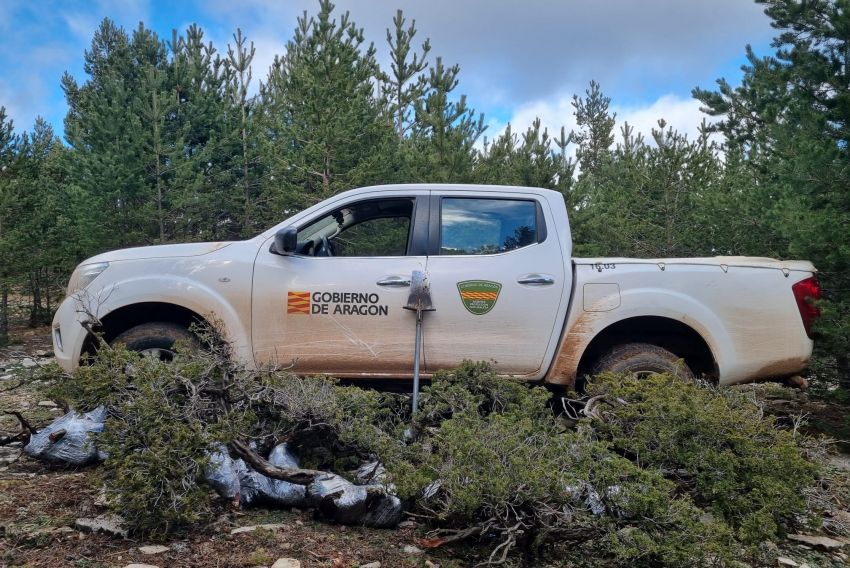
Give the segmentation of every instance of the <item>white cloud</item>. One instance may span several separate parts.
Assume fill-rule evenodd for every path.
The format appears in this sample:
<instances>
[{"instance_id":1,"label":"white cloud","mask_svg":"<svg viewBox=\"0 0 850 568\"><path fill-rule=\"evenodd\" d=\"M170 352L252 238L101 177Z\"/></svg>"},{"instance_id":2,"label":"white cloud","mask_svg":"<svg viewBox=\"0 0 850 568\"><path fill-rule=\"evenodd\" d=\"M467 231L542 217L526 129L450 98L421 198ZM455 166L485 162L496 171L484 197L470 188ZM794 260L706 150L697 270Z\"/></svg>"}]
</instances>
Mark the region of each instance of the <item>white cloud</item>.
<instances>
[{"instance_id":1,"label":"white cloud","mask_svg":"<svg viewBox=\"0 0 850 568\"><path fill-rule=\"evenodd\" d=\"M666 126L687 135L689 140L694 140L698 134L699 126L706 115L700 111L700 104L696 99L682 97L675 94L666 94L645 105L621 106L612 104L609 110L616 115L615 144L620 138L621 129L626 122L633 127L635 134L641 133L649 144L655 144L651 134L652 130L658 128L658 120L664 118ZM509 122L514 133L521 134L538 118L553 137L559 137L562 125L568 133L577 128L572 103L572 95L563 94L549 99L542 99L521 105L513 114ZM487 131L488 139L491 140L503 133L507 125L496 121L491 121Z\"/></svg>"},{"instance_id":2,"label":"white cloud","mask_svg":"<svg viewBox=\"0 0 850 568\"><path fill-rule=\"evenodd\" d=\"M664 118L667 128L671 127L675 130L687 135L689 140L694 140L698 135L699 127L703 120L710 118L700 111L700 103L694 98L683 98L674 94L667 94L648 105L614 108L617 115L618 126L622 126L625 122L634 127L636 133L642 133L647 140L652 143L651 133L653 129L658 129L658 120Z\"/></svg>"}]
</instances>

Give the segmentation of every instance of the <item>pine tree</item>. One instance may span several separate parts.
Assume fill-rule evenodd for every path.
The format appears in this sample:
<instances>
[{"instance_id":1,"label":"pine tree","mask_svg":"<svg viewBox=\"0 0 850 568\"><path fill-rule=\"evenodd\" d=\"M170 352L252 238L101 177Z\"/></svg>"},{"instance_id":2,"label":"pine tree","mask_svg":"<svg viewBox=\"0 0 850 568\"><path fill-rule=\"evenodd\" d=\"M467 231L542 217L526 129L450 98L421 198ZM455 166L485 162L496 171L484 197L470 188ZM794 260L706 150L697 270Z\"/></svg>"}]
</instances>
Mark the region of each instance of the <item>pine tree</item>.
<instances>
[{"instance_id":1,"label":"pine tree","mask_svg":"<svg viewBox=\"0 0 850 568\"><path fill-rule=\"evenodd\" d=\"M616 114L609 113L610 98L604 95L599 84L595 81L591 81L590 86L586 91L584 99L574 95L572 103L579 132L572 132L572 141L578 145L577 156L578 162L582 172L592 174L596 172L610 153L610 149L614 142L614 127L616 120Z\"/></svg>"},{"instance_id":2,"label":"pine tree","mask_svg":"<svg viewBox=\"0 0 850 568\"><path fill-rule=\"evenodd\" d=\"M154 178L149 176L148 168L151 164L151 152L145 150L144 129L138 113L140 85L145 63L159 68L164 52L144 27L136 31L132 44L124 30L107 19L103 21L94 36L91 47L85 54L85 71L89 78L81 87L67 72L62 82L69 108L65 121L65 135L75 155L74 181L89 197L93 213L99 216L97 241L103 249L146 243L156 234L150 219L154 201Z\"/></svg>"},{"instance_id":3,"label":"pine tree","mask_svg":"<svg viewBox=\"0 0 850 568\"><path fill-rule=\"evenodd\" d=\"M243 230L248 230L252 225L252 214L254 186L251 176L251 153L253 146L250 142L252 113L251 104L248 97L248 91L252 78L251 64L256 52L252 41L249 49L246 45L246 39L240 29L234 35L235 47L228 46L228 57L227 61L232 72L232 79L228 84L229 99L230 104L238 109L238 129L240 145L241 177L239 181L243 189L244 201L242 206L243 212L242 224Z\"/></svg>"},{"instance_id":4,"label":"pine tree","mask_svg":"<svg viewBox=\"0 0 850 568\"><path fill-rule=\"evenodd\" d=\"M778 32L772 44L775 54L759 59L748 47L743 83L735 89L722 79L716 92L695 89L694 93L709 113L720 118L715 128L727 136L731 153L739 157L759 184L740 190L761 199L760 205L775 222L776 231L788 241L783 256L810 258L820 271L825 298L822 304L823 316L817 328L823 337L815 345L823 356L820 360L831 366L843 386L850 389L850 308L850 241L846 238L850 223L850 55L850 4L845 0L758 0Z\"/></svg>"},{"instance_id":5,"label":"pine tree","mask_svg":"<svg viewBox=\"0 0 850 568\"><path fill-rule=\"evenodd\" d=\"M472 180L477 154L474 145L486 129L483 114L478 114L467 105L466 95L462 95L455 101L450 97L460 82L458 78L460 70L458 65L446 67L439 56L429 70L425 93L415 103L415 120L410 141L414 176L419 181L463 183Z\"/></svg>"},{"instance_id":6,"label":"pine tree","mask_svg":"<svg viewBox=\"0 0 850 568\"><path fill-rule=\"evenodd\" d=\"M14 248L11 240L7 235L13 214L12 210L13 198L13 188L19 140L14 131L13 122L7 116L5 107L0 106L0 346L7 344L9 339L9 308L8 304L10 288L10 264L14 254Z\"/></svg>"},{"instance_id":7,"label":"pine tree","mask_svg":"<svg viewBox=\"0 0 850 568\"><path fill-rule=\"evenodd\" d=\"M265 198L269 223L279 220L284 211L317 202L342 190L387 180L397 168L393 160L394 135L391 123L381 119L380 102L375 92L376 82L381 75L375 59L374 45L364 46L363 31L354 24L346 12L337 19L333 17L334 4L327 0L321 0L319 14L314 17L303 14L283 57L277 58L262 89L264 159L270 169L265 182Z\"/></svg>"},{"instance_id":8,"label":"pine tree","mask_svg":"<svg viewBox=\"0 0 850 568\"><path fill-rule=\"evenodd\" d=\"M393 118L396 133L400 140L404 139L410 128L414 103L425 93L427 82L426 77L420 74L429 66L426 59L430 49L430 39L426 39L422 44L420 53L415 53L410 57L413 39L417 32L414 19L407 29L402 10L398 10L393 20L394 30L386 29L386 36L390 51L392 76L385 79L383 89L387 110Z\"/></svg>"}]
</instances>

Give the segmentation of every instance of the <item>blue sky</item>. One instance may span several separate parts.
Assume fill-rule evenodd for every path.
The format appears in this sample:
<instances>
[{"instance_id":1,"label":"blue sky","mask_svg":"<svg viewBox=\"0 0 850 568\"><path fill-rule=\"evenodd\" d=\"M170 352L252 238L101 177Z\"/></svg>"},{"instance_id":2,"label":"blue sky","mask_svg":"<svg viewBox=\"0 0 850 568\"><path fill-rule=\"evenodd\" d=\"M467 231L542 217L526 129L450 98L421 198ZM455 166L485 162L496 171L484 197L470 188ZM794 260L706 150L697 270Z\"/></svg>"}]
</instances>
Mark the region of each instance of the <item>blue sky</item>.
<instances>
[{"instance_id":1,"label":"blue sky","mask_svg":"<svg viewBox=\"0 0 850 568\"><path fill-rule=\"evenodd\" d=\"M338 11L348 10L378 48L380 60L386 60L385 30L398 8L417 21L418 41L430 36L433 56L442 55L446 62L461 64L461 90L476 109L485 113L491 138L509 122L524 129L536 115L554 130L573 126L570 102L573 93L582 93L591 79L598 79L619 117L647 132L661 116L683 131L694 133L701 118L697 103L689 97L693 86L711 87L721 75L737 83L746 43L752 44L758 53L767 53L773 32L760 8L748 0L428 0L338 0ZM131 31L141 21L165 38L170 38L172 29L182 30L196 22L222 52L238 26L256 43L255 84L262 79L276 52L281 54L301 11L316 12L316 0L198 0L50 1L0 0L0 106L5 106L18 131L30 129L37 114L45 117L61 135L66 107L59 80L65 71L84 82L83 55L100 20L107 16Z\"/></svg>"}]
</instances>

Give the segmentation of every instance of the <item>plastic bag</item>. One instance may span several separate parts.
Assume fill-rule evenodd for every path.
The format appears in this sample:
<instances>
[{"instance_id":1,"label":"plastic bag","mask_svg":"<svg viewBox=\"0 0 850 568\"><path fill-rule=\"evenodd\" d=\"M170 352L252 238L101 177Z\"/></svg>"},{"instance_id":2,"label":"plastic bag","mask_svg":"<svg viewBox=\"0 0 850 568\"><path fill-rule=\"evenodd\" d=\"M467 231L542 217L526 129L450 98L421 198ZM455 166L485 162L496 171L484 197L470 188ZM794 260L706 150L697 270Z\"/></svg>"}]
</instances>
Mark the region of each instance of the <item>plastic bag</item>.
<instances>
[{"instance_id":1,"label":"plastic bag","mask_svg":"<svg viewBox=\"0 0 850 568\"><path fill-rule=\"evenodd\" d=\"M107 414L105 408L101 406L88 413L82 414L72 410L32 436L29 443L25 446L24 451L28 456L50 463L57 464L84 465L105 459L107 455L98 451L96 447L94 434L102 432Z\"/></svg>"}]
</instances>

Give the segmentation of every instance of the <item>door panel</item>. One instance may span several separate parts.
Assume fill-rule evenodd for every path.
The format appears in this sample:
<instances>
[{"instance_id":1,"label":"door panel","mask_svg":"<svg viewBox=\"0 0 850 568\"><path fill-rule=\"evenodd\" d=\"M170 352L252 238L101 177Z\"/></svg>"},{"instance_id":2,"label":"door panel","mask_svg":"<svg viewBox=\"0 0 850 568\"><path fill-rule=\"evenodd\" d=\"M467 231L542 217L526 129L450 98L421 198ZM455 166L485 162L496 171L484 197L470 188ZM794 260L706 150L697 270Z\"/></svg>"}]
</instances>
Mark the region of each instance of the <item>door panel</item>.
<instances>
[{"instance_id":1,"label":"door panel","mask_svg":"<svg viewBox=\"0 0 850 568\"><path fill-rule=\"evenodd\" d=\"M252 310L254 355L258 365L290 366L299 374L326 373L338 376L373 376L408 377L412 375L416 314L403 309L409 294L409 283L413 270L425 270L426 255L403 256L406 241L408 251L424 251L427 228L427 199L413 209L409 240L401 225L391 218L398 204L383 208L381 199L361 199L318 213L299 227L299 251L309 251L313 254L281 256L268 251L268 243L263 247L255 262ZM359 214L372 217L347 227L343 226ZM401 246L389 236L402 234ZM334 253L364 256L333 256ZM384 256L367 256L371 254L388 254ZM390 256L401 251L402 256Z\"/></svg>"},{"instance_id":2,"label":"door panel","mask_svg":"<svg viewBox=\"0 0 850 568\"><path fill-rule=\"evenodd\" d=\"M455 366L464 359L493 361L500 372L514 375L533 376L538 375L553 334L553 330L565 291L571 287L559 243L552 233L547 239L545 225L551 214L544 215L545 201L538 202L528 194L505 194L505 198L486 200L470 195L467 204L453 195L432 200L432 228L432 240L437 217L440 232L438 254L429 257L428 270L435 310L427 314L424 324L426 370L430 372Z\"/></svg>"},{"instance_id":3,"label":"door panel","mask_svg":"<svg viewBox=\"0 0 850 568\"><path fill-rule=\"evenodd\" d=\"M301 374L313 373L408 376L412 374L415 316L403 308L410 289L404 286L378 285L380 281L409 279L413 270L424 270L425 257L374 258L310 257L282 257L263 251L256 262L253 313L253 340L257 364L293 365L293 370Z\"/></svg>"}]
</instances>

